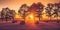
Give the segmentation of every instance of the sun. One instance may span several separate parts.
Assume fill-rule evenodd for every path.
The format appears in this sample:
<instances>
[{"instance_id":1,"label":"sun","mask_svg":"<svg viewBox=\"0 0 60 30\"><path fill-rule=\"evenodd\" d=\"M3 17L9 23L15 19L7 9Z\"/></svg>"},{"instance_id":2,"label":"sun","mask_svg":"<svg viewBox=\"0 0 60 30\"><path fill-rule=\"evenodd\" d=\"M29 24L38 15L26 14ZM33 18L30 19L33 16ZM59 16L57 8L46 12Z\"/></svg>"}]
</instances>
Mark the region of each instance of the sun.
<instances>
[{"instance_id":1,"label":"sun","mask_svg":"<svg viewBox=\"0 0 60 30\"><path fill-rule=\"evenodd\" d=\"M34 18L33 15L30 15L30 18L33 19Z\"/></svg>"}]
</instances>

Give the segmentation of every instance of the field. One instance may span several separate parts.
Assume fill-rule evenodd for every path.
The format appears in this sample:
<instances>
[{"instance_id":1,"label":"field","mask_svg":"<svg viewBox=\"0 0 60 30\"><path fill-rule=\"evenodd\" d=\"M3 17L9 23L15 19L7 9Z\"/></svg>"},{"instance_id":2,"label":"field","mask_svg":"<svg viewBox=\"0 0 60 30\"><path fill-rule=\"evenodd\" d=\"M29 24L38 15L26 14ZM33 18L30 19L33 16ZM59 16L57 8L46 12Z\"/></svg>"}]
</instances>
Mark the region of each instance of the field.
<instances>
[{"instance_id":1,"label":"field","mask_svg":"<svg viewBox=\"0 0 60 30\"><path fill-rule=\"evenodd\" d=\"M20 21L15 22L17 23L12 23L11 21L5 22L7 21L3 21L3 23L0 19L0 30L60 30L60 23L52 22L44 22L40 21L39 24L35 24L35 22L31 21L33 22L26 22L25 25L21 25L20 22Z\"/></svg>"}]
</instances>

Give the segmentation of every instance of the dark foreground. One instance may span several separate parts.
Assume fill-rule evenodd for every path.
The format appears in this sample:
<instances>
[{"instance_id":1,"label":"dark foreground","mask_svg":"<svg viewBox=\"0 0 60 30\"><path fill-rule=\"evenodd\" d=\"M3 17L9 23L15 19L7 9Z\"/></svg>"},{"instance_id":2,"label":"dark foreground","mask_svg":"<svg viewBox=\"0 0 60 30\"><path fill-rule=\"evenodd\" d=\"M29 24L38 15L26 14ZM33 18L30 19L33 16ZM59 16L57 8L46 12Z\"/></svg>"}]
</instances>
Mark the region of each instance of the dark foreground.
<instances>
[{"instance_id":1,"label":"dark foreground","mask_svg":"<svg viewBox=\"0 0 60 30\"><path fill-rule=\"evenodd\" d=\"M3 21L5 22L0 22L0 30L60 30L60 23L52 22L47 22L49 23L45 22L41 22L38 24L33 24L35 23L30 24L32 23L27 23L24 25L20 25L20 23L19 22L15 23L7 22Z\"/></svg>"}]
</instances>

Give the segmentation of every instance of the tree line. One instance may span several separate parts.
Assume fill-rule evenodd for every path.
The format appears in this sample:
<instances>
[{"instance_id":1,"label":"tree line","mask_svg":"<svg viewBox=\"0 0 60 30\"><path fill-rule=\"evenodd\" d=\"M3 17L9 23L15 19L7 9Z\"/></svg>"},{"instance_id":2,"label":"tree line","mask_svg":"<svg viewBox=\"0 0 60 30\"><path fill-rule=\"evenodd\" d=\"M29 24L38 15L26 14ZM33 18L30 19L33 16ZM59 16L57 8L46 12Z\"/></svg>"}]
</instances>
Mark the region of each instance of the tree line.
<instances>
[{"instance_id":1,"label":"tree line","mask_svg":"<svg viewBox=\"0 0 60 30\"><path fill-rule=\"evenodd\" d=\"M36 15L34 16L39 18L39 21L41 17L42 19L42 15L45 14L43 12L45 8L45 12L46 16L51 17L49 18L54 17L55 18L56 17L60 17L60 3L56 3L52 4L53 3L48 3L47 6L45 6L40 2L36 3L34 3L30 6L29 6L25 4L22 5L18 11L19 15L20 13L21 15L25 20L25 18L28 14L33 13Z\"/></svg>"},{"instance_id":2,"label":"tree line","mask_svg":"<svg viewBox=\"0 0 60 30\"><path fill-rule=\"evenodd\" d=\"M39 18L39 22L41 17L42 19L42 15L45 14L43 12L45 8L45 12L46 16L50 17L50 21L52 16L53 17L55 18L56 16L58 21L58 17L60 17L60 3L56 3L52 4L53 3L48 3L47 6L44 5L40 2L36 3L34 3L30 6L29 6L26 4L22 4L18 11L18 13L24 20L25 22L25 16L26 18L29 14L34 13L34 16ZM7 20L12 18L14 21L14 18L16 14L15 10L12 10L7 7L8 8L2 8L1 15L2 22L4 18L5 20L6 18L6 22Z\"/></svg>"}]
</instances>

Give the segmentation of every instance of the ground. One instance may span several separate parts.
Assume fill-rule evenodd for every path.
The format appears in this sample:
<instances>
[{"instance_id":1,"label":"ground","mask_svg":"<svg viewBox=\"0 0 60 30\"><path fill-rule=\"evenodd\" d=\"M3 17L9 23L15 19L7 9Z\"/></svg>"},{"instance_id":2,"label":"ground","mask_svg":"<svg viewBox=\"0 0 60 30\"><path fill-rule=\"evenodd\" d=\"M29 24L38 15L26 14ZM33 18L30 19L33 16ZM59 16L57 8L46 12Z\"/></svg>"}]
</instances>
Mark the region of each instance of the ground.
<instances>
[{"instance_id":1,"label":"ground","mask_svg":"<svg viewBox=\"0 0 60 30\"><path fill-rule=\"evenodd\" d=\"M15 23L8 22L4 21L2 21L4 22L0 21L0 30L60 30L60 23L52 22L47 22L49 23L45 22L40 22L39 24L31 23L27 23L24 25L20 25L20 23L19 22Z\"/></svg>"}]
</instances>

